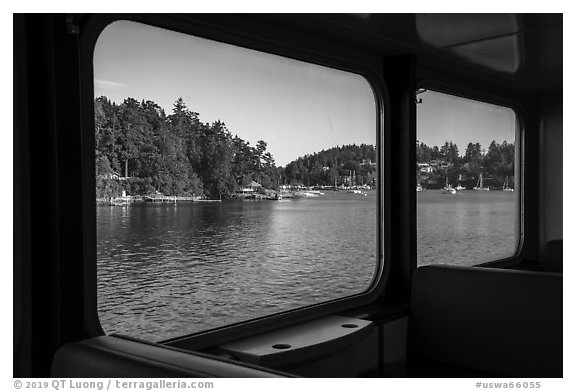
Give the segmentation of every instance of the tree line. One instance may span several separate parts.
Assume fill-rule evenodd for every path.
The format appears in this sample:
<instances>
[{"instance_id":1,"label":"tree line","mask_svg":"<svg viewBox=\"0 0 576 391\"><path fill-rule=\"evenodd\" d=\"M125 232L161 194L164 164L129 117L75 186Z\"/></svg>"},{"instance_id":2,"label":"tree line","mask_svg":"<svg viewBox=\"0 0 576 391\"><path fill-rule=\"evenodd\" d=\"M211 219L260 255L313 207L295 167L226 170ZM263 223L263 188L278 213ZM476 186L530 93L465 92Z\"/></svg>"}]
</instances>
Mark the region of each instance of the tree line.
<instances>
[{"instance_id":1,"label":"tree line","mask_svg":"<svg viewBox=\"0 0 576 391\"><path fill-rule=\"evenodd\" d=\"M153 101L127 98L119 105L104 97L95 98L96 198L117 197L124 191L132 195L144 195L157 192L167 195L188 196L204 196L210 198L228 197L254 181L262 185L262 189L277 189L281 185L331 185L342 175L354 176L357 184L369 182L375 167L365 162L375 162L375 148L368 145L353 145L338 147L299 158L283 167L278 167L264 140L259 140L254 146L231 132L223 122L203 123L198 113L188 109L182 98L177 99L169 116Z\"/></svg>"},{"instance_id":2,"label":"tree line","mask_svg":"<svg viewBox=\"0 0 576 391\"><path fill-rule=\"evenodd\" d=\"M339 146L297 158L283 167L278 167L264 140L259 140L254 146L231 132L221 120L209 124L201 121L198 113L188 109L182 98L177 99L169 116L154 101L127 98L119 105L105 97L95 98L96 198L117 197L124 191L132 195L143 195L158 192L168 195L188 196L227 197L256 181L266 189L278 189L279 185L331 186L335 184L374 185L377 156L375 146L366 144ZM435 161L448 163L449 167L430 176L462 174L472 177L480 172L499 177L514 176L514 144L498 144L493 140L486 153L478 143L469 143L462 157L456 145L449 141L440 147L429 147L423 143L417 143L416 157L419 164Z\"/></svg>"},{"instance_id":3,"label":"tree line","mask_svg":"<svg viewBox=\"0 0 576 391\"><path fill-rule=\"evenodd\" d=\"M255 180L269 189L277 186L279 174L272 156L267 150L267 143L261 139L255 146L228 131L224 122L216 121L210 124L201 122L198 113L189 110L181 97L174 104L172 114L167 115L161 107L152 101L138 101L129 97L119 105L104 97L95 98L96 198L116 197L124 190L133 195L143 195L159 191L166 195L219 197L231 194Z\"/></svg>"},{"instance_id":4,"label":"tree line","mask_svg":"<svg viewBox=\"0 0 576 391\"><path fill-rule=\"evenodd\" d=\"M375 182L376 162L376 151L375 146L366 144L357 145L353 144L334 147L320 152L301 157L287 164L283 171L286 184L293 185L316 186L329 186L346 184L349 185L371 185Z\"/></svg>"},{"instance_id":5,"label":"tree line","mask_svg":"<svg viewBox=\"0 0 576 391\"><path fill-rule=\"evenodd\" d=\"M487 151L483 148L480 143L468 143L464 154L461 156L457 145L451 142L446 142L440 147L436 146L430 147L421 142L417 142L416 151L416 159L418 163L428 163L433 162L440 163L444 168L436 170L430 175L434 180L438 176L442 183L445 177L449 176L453 181L455 176L461 176L475 181L481 172L485 178L496 183L500 183L504 181L505 177L514 177L515 144L504 141L500 144L493 140L490 144Z\"/></svg>"}]
</instances>

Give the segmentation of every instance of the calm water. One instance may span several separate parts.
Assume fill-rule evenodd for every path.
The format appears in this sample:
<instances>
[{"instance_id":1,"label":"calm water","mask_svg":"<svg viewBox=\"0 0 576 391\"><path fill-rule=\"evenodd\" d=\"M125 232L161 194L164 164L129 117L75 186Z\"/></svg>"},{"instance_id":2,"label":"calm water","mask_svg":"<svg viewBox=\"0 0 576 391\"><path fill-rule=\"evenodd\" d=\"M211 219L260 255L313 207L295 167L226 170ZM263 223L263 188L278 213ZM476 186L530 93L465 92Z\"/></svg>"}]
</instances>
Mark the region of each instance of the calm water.
<instances>
[{"instance_id":1,"label":"calm water","mask_svg":"<svg viewBox=\"0 0 576 391\"><path fill-rule=\"evenodd\" d=\"M320 197L294 200L208 203L150 204L121 207L99 206L97 211L98 235L98 301L100 321L106 333L120 333L152 340L162 340L362 292L370 285L376 268L376 194L372 190L367 197L346 193L328 193ZM458 195L443 195L438 191L425 191L418 194L418 264L443 263L472 264L511 255L515 249L513 193L465 191Z\"/></svg>"},{"instance_id":2,"label":"calm water","mask_svg":"<svg viewBox=\"0 0 576 391\"><path fill-rule=\"evenodd\" d=\"M418 266L433 263L472 265L512 256L515 252L517 240L515 235L516 221L513 192L495 191L485 192L481 191L465 190L454 195L448 194L443 194L438 190L425 190L417 194L417 246Z\"/></svg>"},{"instance_id":3,"label":"calm water","mask_svg":"<svg viewBox=\"0 0 576 391\"><path fill-rule=\"evenodd\" d=\"M154 340L161 340L362 292L370 285L376 266L376 246L375 227L376 193L372 190L368 196L346 193L329 193L321 197L280 201L235 201L216 203L145 204L126 207L99 206L97 214L98 230L98 295L100 322L107 333L116 332Z\"/></svg>"}]
</instances>

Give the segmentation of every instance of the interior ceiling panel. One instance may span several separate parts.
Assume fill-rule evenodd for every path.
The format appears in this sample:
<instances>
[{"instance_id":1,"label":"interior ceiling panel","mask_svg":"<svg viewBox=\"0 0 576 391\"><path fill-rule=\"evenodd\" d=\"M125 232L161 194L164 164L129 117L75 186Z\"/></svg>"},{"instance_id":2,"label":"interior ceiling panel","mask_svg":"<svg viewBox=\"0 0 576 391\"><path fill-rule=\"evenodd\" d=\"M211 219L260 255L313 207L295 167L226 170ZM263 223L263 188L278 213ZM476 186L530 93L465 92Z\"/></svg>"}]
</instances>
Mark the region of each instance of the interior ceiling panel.
<instances>
[{"instance_id":1,"label":"interior ceiling panel","mask_svg":"<svg viewBox=\"0 0 576 391\"><path fill-rule=\"evenodd\" d=\"M391 56L400 53L416 54L420 65L455 71L462 67L477 71L476 76L501 81L526 91L539 92L562 89L562 60L563 14L314 14L309 15L289 15L277 16L279 24L289 27L295 25L328 40L372 51L378 51L384 56Z\"/></svg>"},{"instance_id":2,"label":"interior ceiling panel","mask_svg":"<svg viewBox=\"0 0 576 391\"><path fill-rule=\"evenodd\" d=\"M505 36L512 36L519 32L519 27L518 16L513 14L417 14L415 17L415 27L420 41L435 48L444 48L452 46L465 45L478 41L484 41Z\"/></svg>"},{"instance_id":3,"label":"interior ceiling panel","mask_svg":"<svg viewBox=\"0 0 576 391\"><path fill-rule=\"evenodd\" d=\"M496 71L513 74L517 72L522 62L522 52L519 31L518 15L507 14L418 14L416 18L416 31L421 42L435 49L440 49L453 56L482 67Z\"/></svg>"}]
</instances>

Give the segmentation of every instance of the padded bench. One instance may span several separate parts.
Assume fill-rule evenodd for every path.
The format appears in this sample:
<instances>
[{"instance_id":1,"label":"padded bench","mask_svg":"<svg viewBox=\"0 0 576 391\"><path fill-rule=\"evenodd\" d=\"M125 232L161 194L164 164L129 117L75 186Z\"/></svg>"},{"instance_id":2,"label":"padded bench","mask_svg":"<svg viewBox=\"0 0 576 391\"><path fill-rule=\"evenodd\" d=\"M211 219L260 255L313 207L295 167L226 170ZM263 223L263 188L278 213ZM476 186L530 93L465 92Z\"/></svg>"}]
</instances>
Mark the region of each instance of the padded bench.
<instances>
[{"instance_id":1,"label":"padded bench","mask_svg":"<svg viewBox=\"0 0 576 391\"><path fill-rule=\"evenodd\" d=\"M413 277L411 314L408 343L408 376L434 377L562 377L562 367L563 317L562 274L553 273L439 265L419 267Z\"/></svg>"}]
</instances>

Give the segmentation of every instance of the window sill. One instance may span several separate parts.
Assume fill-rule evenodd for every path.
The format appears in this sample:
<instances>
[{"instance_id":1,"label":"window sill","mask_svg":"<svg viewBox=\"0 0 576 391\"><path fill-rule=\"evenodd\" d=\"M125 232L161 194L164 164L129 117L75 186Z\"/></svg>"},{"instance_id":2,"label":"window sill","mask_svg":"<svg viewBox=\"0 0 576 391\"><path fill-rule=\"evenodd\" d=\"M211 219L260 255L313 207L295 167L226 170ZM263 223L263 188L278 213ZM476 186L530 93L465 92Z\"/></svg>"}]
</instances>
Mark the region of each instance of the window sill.
<instances>
[{"instance_id":1,"label":"window sill","mask_svg":"<svg viewBox=\"0 0 576 391\"><path fill-rule=\"evenodd\" d=\"M267 367L275 368L313 359L327 355L352 345L370 334L374 327L371 321L339 316L329 316L308 322L277 330L249 338L222 345L218 348L241 361Z\"/></svg>"}]
</instances>

